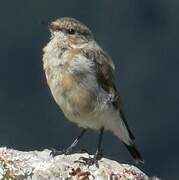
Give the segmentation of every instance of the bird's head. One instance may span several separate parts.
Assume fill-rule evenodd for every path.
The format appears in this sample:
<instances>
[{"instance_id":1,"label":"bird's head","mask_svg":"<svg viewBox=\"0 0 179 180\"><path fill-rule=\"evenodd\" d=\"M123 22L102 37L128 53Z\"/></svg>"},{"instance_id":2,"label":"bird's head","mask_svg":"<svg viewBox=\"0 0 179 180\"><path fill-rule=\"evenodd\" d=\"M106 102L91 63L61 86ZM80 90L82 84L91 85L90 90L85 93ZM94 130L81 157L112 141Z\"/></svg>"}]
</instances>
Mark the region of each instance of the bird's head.
<instances>
[{"instance_id":1,"label":"bird's head","mask_svg":"<svg viewBox=\"0 0 179 180\"><path fill-rule=\"evenodd\" d=\"M50 23L49 27L51 34L51 38L57 38L59 39L59 43L62 43L66 45L76 46L81 45L87 43L92 40L93 40L93 36L91 32L88 27L79 21L73 18L65 17L61 18L60 18Z\"/></svg>"}]
</instances>

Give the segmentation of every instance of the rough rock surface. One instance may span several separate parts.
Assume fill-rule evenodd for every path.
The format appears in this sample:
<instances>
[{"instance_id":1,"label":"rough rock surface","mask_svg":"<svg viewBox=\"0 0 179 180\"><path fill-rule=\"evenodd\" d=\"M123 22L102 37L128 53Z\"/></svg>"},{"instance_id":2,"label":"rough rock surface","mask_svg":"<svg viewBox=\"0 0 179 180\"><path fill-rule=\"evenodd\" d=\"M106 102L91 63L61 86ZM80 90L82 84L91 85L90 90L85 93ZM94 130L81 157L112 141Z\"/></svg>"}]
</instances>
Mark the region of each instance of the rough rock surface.
<instances>
[{"instance_id":1,"label":"rough rock surface","mask_svg":"<svg viewBox=\"0 0 179 180\"><path fill-rule=\"evenodd\" d=\"M125 164L119 164L118 162L104 158L99 161L99 169L94 165L89 167L84 165L85 164L78 162L74 162L79 160L80 157L89 157L89 155L87 154L60 155L53 158L50 154L50 150L24 152L11 149L4 148L0 148L0 179L6 180L11 179L15 179L19 180L24 179L31 180L29 179L36 180L94 180L92 179L101 180L136 180L159 179L155 177L150 178L145 174L137 168L131 165Z\"/></svg>"}]
</instances>

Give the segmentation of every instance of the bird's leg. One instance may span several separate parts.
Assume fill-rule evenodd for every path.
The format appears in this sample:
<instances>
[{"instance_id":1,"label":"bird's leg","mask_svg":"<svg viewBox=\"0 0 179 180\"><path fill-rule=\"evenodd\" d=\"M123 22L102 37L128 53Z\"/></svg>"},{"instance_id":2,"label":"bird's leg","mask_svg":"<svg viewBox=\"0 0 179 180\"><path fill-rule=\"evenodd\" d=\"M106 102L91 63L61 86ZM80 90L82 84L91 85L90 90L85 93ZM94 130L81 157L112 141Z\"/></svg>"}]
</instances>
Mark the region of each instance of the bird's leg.
<instances>
[{"instance_id":1,"label":"bird's leg","mask_svg":"<svg viewBox=\"0 0 179 180\"><path fill-rule=\"evenodd\" d=\"M92 157L87 158L83 157L82 157L79 159L83 161L77 161L80 162L86 165L90 166L94 164L99 168L99 166L98 162L102 157L102 151L101 147L103 134L104 128L103 126L100 130L100 133L98 143L97 149L95 155Z\"/></svg>"},{"instance_id":2,"label":"bird's leg","mask_svg":"<svg viewBox=\"0 0 179 180\"><path fill-rule=\"evenodd\" d=\"M68 148L61 151L54 149L52 149L52 152L50 154L54 157L58 155L65 154L65 155L69 155L73 153L74 152L73 148L74 150L74 148L78 143L80 139L85 133L87 130L85 129L83 129L80 134L73 142ZM86 150L80 150L82 151L74 151L77 153L78 152L78 153L87 152Z\"/></svg>"},{"instance_id":3,"label":"bird's leg","mask_svg":"<svg viewBox=\"0 0 179 180\"><path fill-rule=\"evenodd\" d=\"M103 126L100 130L100 133L98 143L97 149L95 154L94 157L95 158L98 160L100 160L102 157L102 151L101 147L103 135L104 130Z\"/></svg>"}]
</instances>

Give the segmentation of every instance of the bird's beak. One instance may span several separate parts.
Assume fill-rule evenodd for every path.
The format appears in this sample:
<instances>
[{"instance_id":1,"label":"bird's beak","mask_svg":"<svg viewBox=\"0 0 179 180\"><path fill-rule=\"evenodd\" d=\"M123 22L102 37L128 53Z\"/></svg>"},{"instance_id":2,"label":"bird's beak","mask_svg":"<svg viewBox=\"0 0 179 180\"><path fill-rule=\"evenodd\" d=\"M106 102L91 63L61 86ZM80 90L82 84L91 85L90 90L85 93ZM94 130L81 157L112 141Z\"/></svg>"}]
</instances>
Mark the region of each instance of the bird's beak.
<instances>
[{"instance_id":1,"label":"bird's beak","mask_svg":"<svg viewBox=\"0 0 179 180\"><path fill-rule=\"evenodd\" d=\"M42 19L41 24L46 26L46 28L47 26L49 30L52 31L54 28L54 23L53 22L49 22L45 20L43 20Z\"/></svg>"},{"instance_id":2,"label":"bird's beak","mask_svg":"<svg viewBox=\"0 0 179 180\"><path fill-rule=\"evenodd\" d=\"M54 21L50 23L49 24L49 29L53 31L60 31L61 29L61 27L60 27L58 22Z\"/></svg>"}]
</instances>

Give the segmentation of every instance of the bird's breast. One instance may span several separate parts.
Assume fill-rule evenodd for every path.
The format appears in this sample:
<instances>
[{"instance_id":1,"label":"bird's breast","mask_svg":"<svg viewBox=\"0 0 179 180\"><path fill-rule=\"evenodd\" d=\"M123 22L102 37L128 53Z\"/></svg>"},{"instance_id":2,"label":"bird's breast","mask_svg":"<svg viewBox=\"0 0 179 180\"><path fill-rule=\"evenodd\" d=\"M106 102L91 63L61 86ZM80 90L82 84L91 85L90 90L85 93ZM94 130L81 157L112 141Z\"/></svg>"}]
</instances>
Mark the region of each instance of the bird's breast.
<instances>
[{"instance_id":1,"label":"bird's breast","mask_svg":"<svg viewBox=\"0 0 179 180\"><path fill-rule=\"evenodd\" d=\"M84 117L84 118L94 111L96 103L97 97L96 93L93 91L84 86L80 79L74 75L70 74L66 74L65 76L64 74L59 83L59 84L56 88L51 90L54 97L57 103L60 107L68 119L72 121L76 121L77 120L82 118L80 117Z\"/></svg>"},{"instance_id":2,"label":"bird's breast","mask_svg":"<svg viewBox=\"0 0 179 180\"><path fill-rule=\"evenodd\" d=\"M106 98L107 100L107 96L98 85L96 77L94 70L94 66L93 62L80 55L79 50L73 50L70 54L68 51L64 52L62 56L61 55L59 59L59 52L54 50L52 54L45 54L43 59L44 63L44 67L47 80L49 86L53 96L56 102L69 120L75 122L80 125L80 124L84 124L83 127L89 125L89 119L93 119L93 115L99 109L103 109L103 105L106 106L106 103L100 103L105 101Z\"/></svg>"},{"instance_id":3,"label":"bird's breast","mask_svg":"<svg viewBox=\"0 0 179 180\"><path fill-rule=\"evenodd\" d=\"M96 90L95 85L91 85L95 83L93 76L89 74L87 75L80 72L73 73L69 70L67 69L70 67L66 67L63 65L56 67L49 67L44 71L46 71L47 81L53 96L56 102L60 107L69 120L73 120L79 116L84 116L90 113L94 110L97 97L97 93Z\"/></svg>"}]
</instances>

